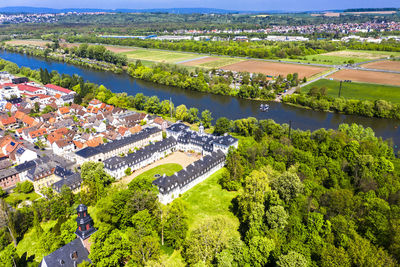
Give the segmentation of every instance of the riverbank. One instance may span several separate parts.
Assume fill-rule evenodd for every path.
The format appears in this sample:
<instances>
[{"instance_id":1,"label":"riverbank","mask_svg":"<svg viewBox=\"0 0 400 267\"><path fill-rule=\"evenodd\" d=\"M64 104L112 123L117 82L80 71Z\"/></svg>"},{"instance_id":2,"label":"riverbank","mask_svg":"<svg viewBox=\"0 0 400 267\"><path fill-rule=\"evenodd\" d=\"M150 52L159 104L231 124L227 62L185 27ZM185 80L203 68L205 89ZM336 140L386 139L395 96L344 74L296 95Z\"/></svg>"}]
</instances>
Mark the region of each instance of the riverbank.
<instances>
[{"instance_id":1,"label":"riverbank","mask_svg":"<svg viewBox=\"0 0 400 267\"><path fill-rule=\"evenodd\" d=\"M0 51L0 57L16 63L19 66L29 67L33 69L43 68L44 69L55 70L60 73L67 74L71 76L75 74L81 76L84 80L103 85L115 94L124 93L129 96L142 92L144 96L157 96L161 102L164 100L173 100L175 106L183 105L201 110L209 109L215 120L220 117L226 117L231 120L235 120L249 117L253 117L259 120L272 119L280 124L292 122L292 128L312 131L320 128L333 129L337 129L340 124L345 123L356 123L373 129L377 135L386 138L392 138L396 144L400 144L400 123L396 120L376 118L369 118L360 116L331 113L308 109L299 108L282 103L270 102L270 107L268 112L261 112L259 108L261 102L225 96L215 95L199 92L185 90L178 88L141 81L128 76L127 74L116 74L109 72L98 71L65 63L53 61L47 61L36 57L3 51Z\"/></svg>"}]
</instances>

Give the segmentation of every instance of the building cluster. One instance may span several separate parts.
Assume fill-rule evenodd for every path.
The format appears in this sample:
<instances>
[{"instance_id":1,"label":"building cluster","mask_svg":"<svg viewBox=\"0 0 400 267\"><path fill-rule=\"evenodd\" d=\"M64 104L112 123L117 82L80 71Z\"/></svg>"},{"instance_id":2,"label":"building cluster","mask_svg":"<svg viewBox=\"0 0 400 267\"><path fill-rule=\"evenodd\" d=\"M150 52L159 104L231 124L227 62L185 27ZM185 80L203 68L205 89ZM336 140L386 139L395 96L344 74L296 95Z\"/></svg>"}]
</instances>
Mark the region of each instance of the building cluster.
<instances>
[{"instance_id":1,"label":"building cluster","mask_svg":"<svg viewBox=\"0 0 400 267\"><path fill-rule=\"evenodd\" d=\"M189 127L181 123L177 123L172 125L166 130L167 138L164 145L159 146L157 156L162 157L177 150L182 151L199 153L203 155L201 159L187 166L182 170L171 176L161 176L152 183L159 188L159 201L164 204L168 204L185 192L204 180L211 175L220 169L225 165L225 159L230 147L238 148L238 140L229 135L217 136L204 133L202 125L198 132L190 130ZM148 165L153 159L149 158Z\"/></svg>"},{"instance_id":2,"label":"building cluster","mask_svg":"<svg viewBox=\"0 0 400 267\"><path fill-rule=\"evenodd\" d=\"M61 87L49 84L44 86L31 82L26 78L17 78L3 71L0 75L0 187L6 190L14 188L18 182L31 181L38 194L45 187L51 187L58 193L64 185L75 191L80 190L81 179L80 174L70 170L88 161L102 161L115 156L130 153L147 145L162 140L162 131L168 127L168 123L160 117L124 110L94 99L85 107L73 103L75 92Z\"/></svg>"},{"instance_id":3,"label":"building cluster","mask_svg":"<svg viewBox=\"0 0 400 267\"><path fill-rule=\"evenodd\" d=\"M32 23L54 23L58 21L57 16L56 14L0 14L0 24L11 24Z\"/></svg>"}]
</instances>

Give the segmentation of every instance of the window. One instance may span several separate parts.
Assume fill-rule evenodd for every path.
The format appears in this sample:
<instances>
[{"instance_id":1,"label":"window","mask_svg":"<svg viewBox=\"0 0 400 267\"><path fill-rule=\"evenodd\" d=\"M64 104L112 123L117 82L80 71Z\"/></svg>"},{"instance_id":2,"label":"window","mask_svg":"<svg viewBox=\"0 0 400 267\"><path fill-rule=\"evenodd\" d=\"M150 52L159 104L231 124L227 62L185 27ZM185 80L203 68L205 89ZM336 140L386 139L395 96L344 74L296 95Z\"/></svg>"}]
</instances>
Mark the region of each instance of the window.
<instances>
[{"instance_id":1,"label":"window","mask_svg":"<svg viewBox=\"0 0 400 267\"><path fill-rule=\"evenodd\" d=\"M89 224L86 225L86 230L89 230Z\"/></svg>"}]
</instances>

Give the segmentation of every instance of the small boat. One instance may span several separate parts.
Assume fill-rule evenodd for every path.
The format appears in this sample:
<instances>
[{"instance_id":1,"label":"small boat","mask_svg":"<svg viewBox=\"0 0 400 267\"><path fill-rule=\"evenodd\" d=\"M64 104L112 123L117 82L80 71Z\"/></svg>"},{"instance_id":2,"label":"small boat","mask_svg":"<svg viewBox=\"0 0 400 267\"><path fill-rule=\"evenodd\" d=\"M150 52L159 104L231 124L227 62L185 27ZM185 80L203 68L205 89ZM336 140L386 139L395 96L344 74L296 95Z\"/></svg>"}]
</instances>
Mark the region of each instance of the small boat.
<instances>
[{"instance_id":1,"label":"small boat","mask_svg":"<svg viewBox=\"0 0 400 267\"><path fill-rule=\"evenodd\" d=\"M260 106L260 110L263 112L265 112L269 110L269 105L267 104L261 104Z\"/></svg>"}]
</instances>

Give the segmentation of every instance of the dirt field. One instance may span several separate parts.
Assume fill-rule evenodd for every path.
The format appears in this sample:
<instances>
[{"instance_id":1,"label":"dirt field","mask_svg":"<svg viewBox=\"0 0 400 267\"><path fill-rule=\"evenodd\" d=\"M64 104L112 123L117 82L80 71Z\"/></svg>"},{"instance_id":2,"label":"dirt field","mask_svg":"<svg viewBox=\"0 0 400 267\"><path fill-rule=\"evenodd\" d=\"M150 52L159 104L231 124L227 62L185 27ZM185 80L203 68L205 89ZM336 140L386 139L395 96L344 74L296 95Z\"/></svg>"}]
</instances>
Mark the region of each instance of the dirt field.
<instances>
[{"instance_id":1,"label":"dirt field","mask_svg":"<svg viewBox=\"0 0 400 267\"><path fill-rule=\"evenodd\" d=\"M307 66L306 65L292 64L278 63L262 61L254 60L249 60L229 65L223 67L223 69L227 70L244 72L245 71L252 73L261 73L274 76L282 75L286 76L288 74L298 73L300 78L306 77L310 77L324 71L328 68Z\"/></svg>"},{"instance_id":2,"label":"dirt field","mask_svg":"<svg viewBox=\"0 0 400 267\"><path fill-rule=\"evenodd\" d=\"M387 73L381 72L366 71L358 70L341 70L329 76L328 78L332 78L336 80L351 80L356 82L369 83L382 84L400 86L400 74Z\"/></svg>"},{"instance_id":3,"label":"dirt field","mask_svg":"<svg viewBox=\"0 0 400 267\"><path fill-rule=\"evenodd\" d=\"M196 66L201 64L206 63L212 62L220 59L221 58L213 57L205 57L207 58L197 59L199 60L194 60L183 63L182 64L182 65L189 66Z\"/></svg>"},{"instance_id":4,"label":"dirt field","mask_svg":"<svg viewBox=\"0 0 400 267\"><path fill-rule=\"evenodd\" d=\"M39 46L43 47L44 46L48 43L52 43L50 41L36 40L10 40L12 41L7 41L6 44L13 45L30 45Z\"/></svg>"},{"instance_id":5,"label":"dirt field","mask_svg":"<svg viewBox=\"0 0 400 267\"><path fill-rule=\"evenodd\" d=\"M335 56L339 57L356 58L369 59L371 60L378 59L390 56L390 52L386 53L385 52L379 53L352 51L345 50L343 51L338 51L326 53L320 55Z\"/></svg>"},{"instance_id":6,"label":"dirt field","mask_svg":"<svg viewBox=\"0 0 400 267\"><path fill-rule=\"evenodd\" d=\"M383 61L373 62L362 65L362 67L366 68L379 69L387 70L400 71L400 61L393 61L385 60L387 61Z\"/></svg>"},{"instance_id":7,"label":"dirt field","mask_svg":"<svg viewBox=\"0 0 400 267\"><path fill-rule=\"evenodd\" d=\"M136 177L143 173L156 167L162 165L170 163L176 163L180 165L184 168L194 162L200 159L201 155L187 153L181 152L175 152L167 157L162 159L134 172L133 174L127 177L123 177L119 182L124 184L128 184L131 181Z\"/></svg>"}]
</instances>

